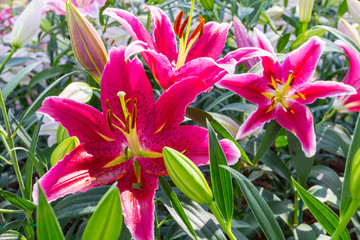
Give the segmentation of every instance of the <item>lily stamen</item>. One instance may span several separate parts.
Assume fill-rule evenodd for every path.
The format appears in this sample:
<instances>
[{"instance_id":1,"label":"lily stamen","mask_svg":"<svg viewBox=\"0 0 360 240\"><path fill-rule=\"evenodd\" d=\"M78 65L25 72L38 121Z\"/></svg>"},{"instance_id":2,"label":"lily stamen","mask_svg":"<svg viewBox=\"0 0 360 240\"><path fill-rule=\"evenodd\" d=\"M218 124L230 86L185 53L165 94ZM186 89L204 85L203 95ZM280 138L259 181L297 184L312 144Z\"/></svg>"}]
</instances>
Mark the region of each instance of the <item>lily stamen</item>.
<instances>
[{"instance_id":1,"label":"lily stamen","mask_svg":"<svg viewBox=\"0 0 360 240\"><path fill-rule=\"evenodd\" d=\"M135 98L133 102L133 106L132 117L131 129L135 129L136 127L137 111L137 99Z\"/></svg>"},{"instance_id":2,"label":"lily stamen","mask_svg":"<svg viewBox=\"0 0 360 240\"><path fill-rule=\"evenodd\" d=\"M181 22L184 12L181 10L179 14L177 16L174 22L174 30L175 34L179 34L179 30L180 28Z\"/></svg>"},{"instance_id":3,"label":"lily stamen","mask_svg":"<svg viewBox=\"0 0 360 240\"><path fill-rule=\"evenodd\" d=\"M306 100L305 96L301 93L299 92L295 92L295 94L303 100Z\"/></svg>"},{"instance_id":4,"label":"lily stamen","mask_svg":"<svg viewBox=\"0 0 360 240\"><path fill-rule=\"evenodd\" d=\"M180 40L183 36L184 31L189 20L189 17L186 17L180 28L178 34Z\"/></svg>"}]
</instances>

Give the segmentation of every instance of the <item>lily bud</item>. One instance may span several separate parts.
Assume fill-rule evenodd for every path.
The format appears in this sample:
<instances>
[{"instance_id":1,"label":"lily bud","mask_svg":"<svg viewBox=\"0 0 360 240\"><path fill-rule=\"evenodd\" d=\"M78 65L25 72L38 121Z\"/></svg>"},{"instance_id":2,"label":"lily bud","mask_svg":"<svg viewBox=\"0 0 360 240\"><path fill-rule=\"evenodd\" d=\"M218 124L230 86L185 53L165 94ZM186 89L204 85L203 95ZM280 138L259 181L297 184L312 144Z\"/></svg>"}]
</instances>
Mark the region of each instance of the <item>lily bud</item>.
<instances>
[{"instance_id":1,"label":"lily bud","mask_svg":"<svg viewBox=\"0 0 360 240\"><path fill-rule=\"evenodd\" d=\"M299 14L300 22L305 23L310 22L311 18L312 10L313 10L314 0L299 0L298 3Z\"/></svg>"},{"instance_id":2,"label":"lily bud","mask_svg":"<svg viewBox=\"0 0 360 240\"><path fill-rule=\"evenodd\" d=\"M81 103L87 103L91 98L93 94L93 91L91 87L87 84L83 82L72 82L74 83L70 83L59 95L59 97L64 98L70 99Z\"/></svg>"},{"instance_id":3,"label":"lily bud","mask_svg":"<svg viewBox=\"0 0 360 240\"><path fill-rule=\"evenodd\" d=\"M240 125L232 119L231 118L227 116L222 114L216 113L211 112L210 115L214 118L232 135L232 137L236 138L237 133L240 127Z\"/></svg>"},{"instance_id":4,"label":"lily bud","mask_svg":"<svg viewBox=\"0 0 360 240\"><path fill-rule=\"evenodd\" d=\"M70 1L66 1L66 17L68 25L72 47L75 55L78 61L91 76L100 84L102 74L104 67L107 62L107 53L104 45L100 37L95 29L91 24L76 8Z\"/></svg>"},{"instance_id":5,"label":"lily bud","mask_svg":"<svg viewBox=\"0 0 360 240\"><path fill-rule=\"evenodd\" d=\"M353 160L351 168L350 185L350 191L353 199L360 200L360 190L359 186L360 180L360 148L356 153Z\"/></svg>"},{"instance_id":6,"label":"lily bud","mask_svg":"<svg viewBox=\"0 0 360 240\"><path fill-rule=\"evenodd\" d=\"M176 186L187 196L200 204L209 205L213 200L213 195L209 186L206 180L199 169L191 160L181 153L171 148L165 147L163 150L163 157L165 165L169 175Z\"/></svg>"},{"instance_id":7,"label":"lily bud","mask_svg":"<svg viewBox=\"0 0 360 240\"><path fill-rule=\"evenodd\" d=\"M350 14L356 22L360 24L360 2L357 0L347 0L348 9L350 13Z\"/></svg>"},{"instance_id":8,"label":"lily bud","mask_svg":"<svg viewBox=\"0 0 360 240\"><path fill-rule=\"evenodd\" d=\"M58 145L52 153L51 156L50 160L52 168L58 161L62 160L67 154L68 154L76 147L80 145L80 143L77 137L71 137L69 138L68 138Z\"/></svg>"},{"instance_id":9,"label":"lily bud","mask_svg":"<svg viewBox=\"0 0 360 240\"><path fill-rule=\"evenodd\" d=\"M26 43L32 39L38 30L40 26L42 15L42 0L34 0L28 4L25 9L20 15L16 21L12 30L11 35L11 43L13 47L18 48L23 47Z\"/></svg>"},{"instance_id":10,"label":"lily bud","mask_svg":"<svg viewBox=\"0 0 360 240\"><path fill-rule=\"evenodd\" d=\"M360 35L358 30L346 20L342 18L341 18L338 23L338 30L345 34L349 37L355 42L359 45L360 45Z\"/></svg>"},{"instance_id":11,"label":"lily bud","mask_svg":"<svg viewBox=\"0 0 360 240\"><path fill-rule=\"evenodd\" d=\"M259 25L260 24L264 24L264 25L268 23L268 18L269 17L271 20L275 21L279 20L282 15L284 10L280 7L278 6L274 6L264 11L267 13L261 12L259 19L258 20ZM266 14L269 15L268 16L267 18Z\"/></svg>"}]
</instances>

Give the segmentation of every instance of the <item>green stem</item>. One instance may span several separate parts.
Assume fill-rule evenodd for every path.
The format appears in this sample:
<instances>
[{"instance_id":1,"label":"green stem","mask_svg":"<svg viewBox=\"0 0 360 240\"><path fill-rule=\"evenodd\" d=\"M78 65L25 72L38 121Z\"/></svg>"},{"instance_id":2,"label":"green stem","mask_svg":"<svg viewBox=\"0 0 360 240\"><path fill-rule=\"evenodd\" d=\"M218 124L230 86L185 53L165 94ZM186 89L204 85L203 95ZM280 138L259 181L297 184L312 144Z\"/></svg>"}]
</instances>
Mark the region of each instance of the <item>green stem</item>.
<instances>
[{"instance_id":1,"label":"green stem","mask_svg":"<svg viewBox=\"0 0 360 240\"><path fill-rule=\"evenodd\" d=\"M354 198L351 202L349 207L345 214L340 220L339 224L336 229L332 236L331 240L337 240L341 234L343 232L350 221L352 217L355 213L360 203L360 200L355 200Z\"/></svg>"},{"instance_id":2,"label":"green stem","mask_svg":"<svg viewBox=\"0 0 360 240\"><path fill-rule=\"evenodd\" d=\"M221 22L218 17L214 9L212 9L213 16L214 16L216 20L220 23Z\"/></svg>"},{"instance_id":3,"label":"green stem","mask_svg":"<svg viewBox=\"0 0 360 240\"><path fill-rule=\"evenodd\" d=\"M299 210L299 196L298 191L295 191L294 200L294 214L293 219L294 217L293 222L294 226L296 226L300 223L298 222Z\"/></svg>"},{"instance_id":4,"label":"green stem","mask_svg":"<svg viewBox=\"0 0 360 240\"><path fill-rule=\"evenodd\" d=\"M4 120L6 128L7 136L9 137L11 136L11 132L10 125L8 117L6 110L5 104L2 94L1 89L0 92L0 107L1 107Z\"/></svg>"},{"instance_id":5,"label":"green stem","mask_svg":"<svg viewBox=\"0 0 360 240\"><path fill-rule=\"evenodd\" d=\"M223 219L219 211L215 205L214 202L211 202L208 206L210 210L211 210L213 214L216 218L225 232L231 240L236 240L236 238L231 231L231 230L227 225Z\"/></svg>"},{"instance_id":6,"label":"green stem","mask_svg":"<svg viewBox=\"0 0 360 240\"><path fill-rule=\"evenodd\" d=\"M320 125L332 117L337 111L336 109L333 109L329 114L325 115L323 119L318 123L315 125L318 126Z\"/></svg>"},{"instance_id":7,"label":"green stem","mask_svg":"<svg viewBox=\"0 0 360 240\"><path fill-rule=\"evenodd\" d=\"M0 209L0 213L23 213L26 211L24 210L20 210L6 209Z\"/></svg>"},{"instance_id":8,"label":"green stem","mask_svg":"<svg viewBox=\"0 0 360 240\"><path fill-rule=\"evenodd\" d=\"M1 63L0 69L0 73L1 73L3 69L5 66L5 65L10 59L15 52L16 52L17 48L13 46L10 53L9 54L2 64Z\"/></svg>"},{"instance_id":9,"label":"green stem","mask_svg":"<svg viewBox=\"0 0 360 240\"><path fill-rule=\"evenodd\" d=\"M26 198L25 186L21 175L21 171L18 162L16 152L15 150L11 150L9 154L10 154L11 161L12 160L16 175L17 180L23 197ZM12 149L15 147L14 144L13 138L10 138L8 141L10 149Z\"/></svg>"}]
</instances>

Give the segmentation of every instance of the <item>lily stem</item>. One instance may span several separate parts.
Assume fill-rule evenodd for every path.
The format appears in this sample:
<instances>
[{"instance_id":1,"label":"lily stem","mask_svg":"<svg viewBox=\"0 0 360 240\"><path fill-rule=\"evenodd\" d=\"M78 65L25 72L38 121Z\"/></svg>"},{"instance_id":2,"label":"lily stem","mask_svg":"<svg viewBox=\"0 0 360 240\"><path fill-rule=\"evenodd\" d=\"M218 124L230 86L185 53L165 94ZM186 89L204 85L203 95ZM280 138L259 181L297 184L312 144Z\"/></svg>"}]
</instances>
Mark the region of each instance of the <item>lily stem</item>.
<instances>
[{"instance_id":1,"label":"lily stem","mask_svg":"<svg viewBox=\"0 0 360 240\"><path fill-rule=\"evenodd\" d=\"M337 111L336 109L333 109L329 114L325 115L323 119L318 123L315 125L318 126L320 125L332 117Z\"/></svg>"},{"instance_id":2,"label":"lily stem","mask_svg":"<svg viewBox=\"0 0 360 240\"><path fill-rule=\"evenodd\" d=\"M0 73L1 73L3 69L5 66L5 65L10 59L15 52L16 52L17 48L13 46L10 53L9 54L2 64L1 63L0 69Z\"/></svg>"},{"instance_id":3,"label":"lily stem","mask_svg":"<svg viewBox=\"0 0 360 240\"><path fill-rule=\"evenodd\" d=\"M0 213L25 213L25 210L21 210L7 209L0 209Z\"/></svg>"},{"instance_id":4,"label":"lily stem","mask_svg":"<svg viewBox=\"0 0 360 240\"><path fill-rule=\"evenodd\" d=\"M345 214L340 220L339 224L336 229L332 236L331 240L337 240L341 234L343 232L350 221L352 217L355 213L360 203L360 200L355 200L354 198L351 202L349 207Z\"/></svg>"},{"instance_id":5,"label":"lily stem","mask_svg":"<svg viewBox=\"0 0 360 240\"><path fill-rule=\"evenodd\" d=\"M298 219L299 213L299 196L298 191L295 191L294 200L294 212L293 219L294 217L293 222L294 226L297 226L299 223Z\"/></svg>"},{"instance_id":6,"label":"lily stem","mask_svg":"<svg viewBox=\"0 0 360 240\"><path fill-rule=\"evenodd\" d=\"M222 217L219 211L215 205L214 202L211 202L208 206L209 208L212 212L218 221L225 232L231 240L236 240L236 238L231 231L231 230L225 222Z\"/></svg>"}]
</instances>

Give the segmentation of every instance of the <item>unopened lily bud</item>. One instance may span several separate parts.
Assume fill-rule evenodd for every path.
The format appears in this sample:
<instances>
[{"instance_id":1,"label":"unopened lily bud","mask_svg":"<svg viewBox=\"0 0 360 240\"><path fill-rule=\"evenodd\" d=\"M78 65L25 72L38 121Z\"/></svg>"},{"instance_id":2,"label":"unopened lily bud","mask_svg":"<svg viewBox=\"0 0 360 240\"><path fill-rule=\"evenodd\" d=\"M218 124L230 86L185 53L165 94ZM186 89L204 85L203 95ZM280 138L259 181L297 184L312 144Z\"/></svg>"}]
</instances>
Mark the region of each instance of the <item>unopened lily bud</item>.
<instances>
[{"instance_id":1,"label":"unopened lily bud","mask_svg":"<svg viewBox=\"0 0 360 240\"><path fill-rule=\"evenodd\" d=\"M67 154L68 154L76 147L80 145L80 143L77 137L71 137L69 138L68 138L58 145L52 153L51 156L50 160L52 168L58 161L62 160Z\"/></svg>"},{"instance_id":2,"label":"unopened lily bud","mask_svg":"<svg viewBox=\"0 0 360 240\"><path fill-rule=\"evenodd\" d=\"M102 74L104 67L107 62L107 53L104 45L100 37L95 29L91 24L76 8L70 1L67 1L66 6L66 17L68 25L71 42L74 53L78 61L91 76L100 84Z\"/></svg>"},{"instance_id":3,"label":"unopened lily bud","mask_svg":"<svg viewBox=\"0 0 360 240\"><path fill-rule=\"evenodd\" d=\"M213 200L213 195L209 186L206 180L199 169L191 160L181 153L171 148L165 147L163 150L163 157L165 165L169 175L176 186L187 196L200 204L209 205Z\"/></svg>"},{"instance_id":4,"label":"unopened lily bud","mask_svg":"<svg viewBox=\"0 0 360 240\"><path fill-rule=\"evenodd\" d=\"M59 95L59 97L64 98L70 99L81 103L87 103L91 98L93 94L93 90L92 89L87 83L81 82L72 82L74 83L70 83Z\"/></svg>"},{"instance_id":5,"label":"unopened lily bud","mask_svg":"<svg viewBox=\"0 0 360 240\"><path fill-rule=\"evenodd\" d=\"M282 8L278 6L274 6L264 11L267 13L265 14L264 12L261 12L258 22L260 24L264 24L264 25L268 23L268 19L267 17L268 16L271 20L275 20L273 21L279 20L283 13L283 8ZM266 14L268 15L266 17Z\"/></svg>"},{"instance_id":6,"label":"unopened lily bud","mask_svg":"<svg viewBox=\"0 0 360 240\"><path fill-rule=\"evenodd\" d=\"M13 47L18 48L23 47L26 43L32 39L38 30L40 26L42 15L42 0L34 0L28 4L25 9L20 15L16 21L12 30L11 35L11 43Z\"/></svg>"},{"instance_id":7,"label":"unopened lily bud","mask_svg":"<svg viewBox=\"0 0 360 240\"><path fill-rule=\"evenodd\" d=\"M357 0L347 0L348 9L350 13L350 14L356 22L360 24L360 2Z\"/></svg>"},{"instance_id":8,"label":"unopened lily bud","mask_svg":"<svg viewBox=\"0 0 360 240\"><path fill-rule=\"evenodd\" d=\"M342 18L341 18L338 23L338 30L345 34L349 37L355 42L359 45L360 45L360 35L358 30L346 20Z\"/></svg>"},{"instance_id":9,"label":"unopened lily bud","mask_svg":"<svg viewBox=\"0 0 360 240\"><path fill-rule=\"evenodd\" d=\"M211 112L210 115L214 118L235 138L236 138L237 133L240 127L240 125L232 119L229 117L223 114L215 113Z\"/></svg>"},{"instance_id":10,"label":"unopened lily bud","mask_svg":"<svg viewBox=\"0 0 360 240\"><path fill-rule=\"evenodd\" d=\"M305 23L310 22L311 18L312 10L313 10L314 0L299 0L298 2L299 16L300 22Z\"/></svg>"},{"instance_id":11,"label":"unopened lily bud","mask_svg":"<svg viewBox=\"0 0 360 240\"><path fill-rule=\"evenodd\" d=\"M360 148L356 153L353 160L351 168L350 185L350 189L351 195L353 199L360 200L360 190L359 186L360 180Z\"/></svg>"},{"instance_id":12,"label":"unopened lily bud","mask_svg":"<svg viewBox=\"0 0 360 240\"><path fill-rule=\"evenodd\" d=\"M210 11L214 9L214 0L200 0L200 2L204 9Z\"/></svg>"}]
</instances>

